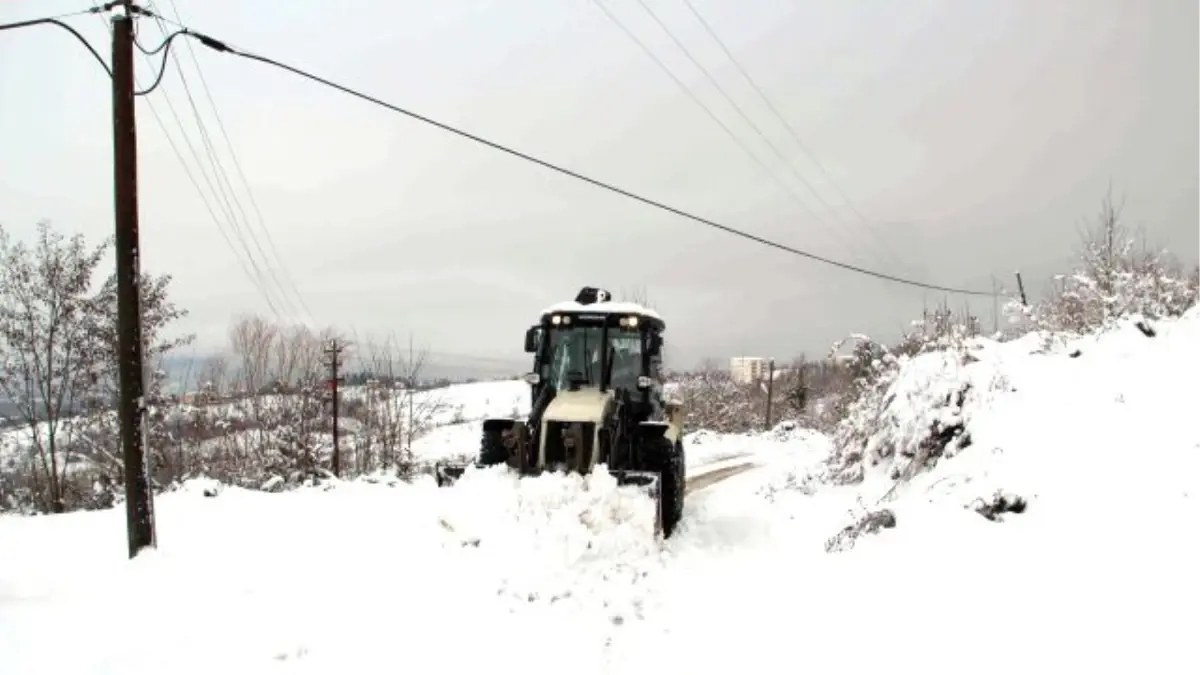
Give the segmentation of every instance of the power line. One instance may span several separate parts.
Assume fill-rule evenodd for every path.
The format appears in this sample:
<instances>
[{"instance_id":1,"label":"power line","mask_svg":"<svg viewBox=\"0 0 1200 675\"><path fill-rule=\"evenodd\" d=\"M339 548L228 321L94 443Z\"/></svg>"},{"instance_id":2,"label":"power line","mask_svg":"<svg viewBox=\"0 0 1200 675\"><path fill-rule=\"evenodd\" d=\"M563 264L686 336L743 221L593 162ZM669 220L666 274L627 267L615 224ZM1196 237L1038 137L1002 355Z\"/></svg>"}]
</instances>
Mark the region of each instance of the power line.
<instances>
[{"instance_id":1,"label":"power line","mask_svg":"<svg viewBox=\"0 0 1200 675\"><path fill-rule=\"evenodd\" d=\"M747 82L756 92L767 108L773 115L787 130L797 145L801 150L821 172L842 199L847 207L865 224L868 220L855 206L852 201L839 186L822 164L801 139L795 129L780 112L767 95L764 89L753 79L712 27L704 18L690 0L682 0L692 14L727 57L733 65Z\"/></svg>"},{"instance_id":2,"label":"power line","mask_svg":"<svg viewBox=\"0 0 1200 675\"><path fill-rule=\"evenodd\" d=\"M685 83L631 30L599 0L592 0L593 4L619 29L642 50L645 55L665 74L669 77L690 100L709 116L742 151L747 157L757 164L759 168L803 210L814 219L820 222L820 217L803 201L792 187L781 180L779 176L741 140L739 136L706 104L701 100L689 86ZM841 242L848 252L852 249Z\"/></svg>"},{"instance_id":3,"label":"power line","mask_svg":"<svg viewBox=\"0 0 1200 675\"><path fill-rule=\"evenodd\" d=\"M864 268L799 249L705 218L577 172L387 102L367 94L265 56L233 48L229 44L190 29L183 28L176 34L195 39L208 48L273 66L400 114L550 170L658 209L756 243L845 270L899 284L956 294L987 297L993 297L993 292L952 287L922 282ZM73 34L86 46L111 75L111 71L87 41L73 29L51 17L12 24L0 24L0 30L49 23L59 25Z\"/></svg>"},{"instance_id":4,"label":"power line","mask_svg":"<svg viewBox=\"0 0 1200 675\"><path fill-rule=\"evenodd\" d=\"M188 42L188 50L194 63L203 90L216 118L218 128L229 152L230 157L255 214L259 225L266 237L268 247L272 252L285 279L288 283L300 307L315 325L315 320L289 271L283 261L273 240L270 230L266 225L264 217L239 160L216 105L215 100L208 85L191 42ZM175 0L169 0L177 20L183 20ZM162 24L166 21L156 13L155 18Z\"/></svg>"},{"instance_id":5,"label":"power line","mask_svg":"<svg viewBox=\"0 0 1200 675\"><path fill-rule=\"evenodd\" d=\"M773 142L730 95L711 72L692 53L648 4L643 0L635 0L684 55L701 73L722 97L749 126L768 147L779 162L827 209L836 215L836 211L820 194L810 181L805 178L782 153L777 144ZM885 244L879 249L884 252L893 264L900 266L900 261ZM806 211L824 226L828 223L806 205L802 205ZM831 228L841 242L853 250L852 244L843 239L840 230L835 227ZM877 234L867 228L867 232L877 243L881 244ZM619 21L610 12L605 12L612 21L620 25ZM602 0L592 0L603 9ZM631 32L621 25L626 34ZM648 51L645 45L641 45L644 51Z\"/></svg>"},{"instance_id":6,"label":"power line","mask_svg":"<svg viewBox=\"0 0 1200 675\"><path fill-rule=\"evenodd\" d=\"M691 213L560 166L398 106L349 87L334 82L298 68L258 54L233 48L227 43L189 29L183 29L185 35L199 41L208 48L278 68L424 123L542 167L678 216L769 247L849 271L904 285L963 295L991 297L992 292L952 287L922 282L876 271L839 261L773 241Z\"/></svg>"},{"instance_id":7,"label":"power line","mask_svg":"<svg viewBox=\"0 0 1200 675\"><path fill-rule=\"evenodd\" d=\"M56 17L43 18L10 23L0 25L0 30L4 30L31 27L41 25L52 25L67 31L81 43L95 59L110 78L114 75L108 64L92 45L74 28L58 19L100 12L99 8L92 9L63 14ZM143 96L152 92L161 84L163 73L161 69L154 82L146 89L133 92L135 96ZM168 39L151 53L156 53L161 50L169 51L171 39Z\"/></svg>"},{"instance_id":8,"label":"power line","mask_svg":"<svg viewBox=\"0 0 1200 675\"><path fill-rule=\"evenodd\" d=\"M262 281L262 274L238 230L236 221L231 222L253 271L247 267L217 214L221 207L214 209L208 197L199 184L150 98L146 98L145 101L155 121L163 133L172 151L182 166L188 179L192 184L223 239L230 248L243 272L263 297L269 309L278 319L281 315ZM170 98L164 90L162 95L188 149L195 160L205 182L211 191L216 192L199 156L183 123ZM112 26L101 17L96 17L111 35ZM228 218L232 221L232 214L222 213ZM98 14L101 8L94 8Z\"/></svg>"},{"instance_id":9,"label":"power line","mask_svg":"<svg viewBox=\"0 0 1200 675\"><path fill-rule=\"evenodd\" d=\"M60 15L56 17L51 17L28 20L4 24L0 24L0 31L12 29L31 27L39 25L53 25L65 30L78 40L91 54L110 78L112 77L112 71L108 64L92 45L76 29L58 19L89 13L93 10L83 10L78 12Z\"/></svg>"},{"instance_id":10,"label":"power line","mask_svg":"<svg viewBox=\"0 0 1200 675\"><path fill-rule=\"evenodd\" d=\"M217 154L206 124L199 110L187 78L179 61L176 57L173 61L199 133L202 148L207 159L212 168L214 180L216 184L214 191L218 200L224 203L225 210L234 226L237 236L247 248L248 255L253 256L242 234L244 221L245 230L258 253L263 259L265 274L260 271L260 277L264 286L268 286L271 281L278 290L278 299L282 309L290 314L299 314L295 310L294 305L270 264L253 230L249 225L245 210L233 189L221 160ZM168 40L180 34L183 31L175 31ZM147 15L157 17L148 10L141 10Z\"/></svg>"},{"instance_id":11,"label":"power line","mask_svg":"<svg viewBox=\"0 0 1200 675\"><path fill-rule=\"evenodd\" d=\"M147 99L147 105L192 184L218 228L222 237L234 252L239 264L263 297L272 313L278 318L283 319L278 307L283 306L284 310L297 315L287 294L287 290L275 275L269 261L252 229L249 233L252 241L264 259L269 275L277 287L280 304L273 300L270 285L248 244L236 216L235 207L244 220L249 220L216 153L194 100L177 56L169 51L171 44L183 31L169 32L165 27L165 21L154 12L134 5L130 10L135 14L142 14L156 19L165 38L155 49L147 49L135 40L135 44L150 62L149 56L164 52L154 84L135 95L144 95L156 90L163 80L168 56L172 59L179 74L201 135L201 140L213 172L211 179L169 95L164 90L163 97L204 180L217 200L218 209L229 222L253 271L248 270L217 216L204 192L199 185L151 101ZM117 3L110 2L79 13L97 13L112 9ZM301 304L311 321L312 317L300 297ZM111 31L111 27L101 19L106 29ZM193 50L189 41L188 48Z\"/></svg>"},{"instance_id":12,"label":"power line","mask_svg":"<svg viewBox=\"0 0 1200 675\"><path fill-rule=\"evenodd\" d=\"M281 298L291 313L306 315L309 322L315 325L315 321L296 285L287 270L275 245L238 159L193 48L189 41L188 48L203 90L211 108L231 159L241 179L242 187L247 194L258 216L258 226L266 236L267 244L286 283L281 281L270 261L270 257L264 249L242 202L238 197L196 103L179 59L175 57L174 62L187 98L201 133L201 139L214 170L222 196L231 205L230 212L235 207L247 229L251 240L263 261L268 274L279 289ZM166 22L157 11L153 0L149 0L150 10L143 10L143 14L153 17L163 33L167 34ZM178 17L178 8L172 3ZM224 194L227 187L228 195Z\"/></svg>"}]
</instances>

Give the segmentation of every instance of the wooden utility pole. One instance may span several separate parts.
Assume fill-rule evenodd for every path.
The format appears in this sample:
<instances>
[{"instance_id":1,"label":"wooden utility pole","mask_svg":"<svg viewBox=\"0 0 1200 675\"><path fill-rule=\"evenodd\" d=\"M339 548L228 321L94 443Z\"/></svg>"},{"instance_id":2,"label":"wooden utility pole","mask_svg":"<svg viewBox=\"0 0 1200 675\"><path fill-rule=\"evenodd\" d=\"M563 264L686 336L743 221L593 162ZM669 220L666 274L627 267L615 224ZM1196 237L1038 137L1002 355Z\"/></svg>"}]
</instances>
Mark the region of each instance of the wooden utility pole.
<instances>
[{"instance_id":1,"label":"wooden utility pole","mask_svg":"<svg viewBox=\"0 0 1200 675\"><path fill-rule=\"evenodd\" d=\"M993 316L993 334L998 333L999 331L999 300L1000 294L999 289L999 285L994 275L991 276L992 292Z\"/></svg>"},{"instance_id":2,"label":"wooden utility pole","mask_svg":"<svg viewBox=\"0 0 1200 675\"><path fill-rule=\"evenodd\" d=\"M407 382L408 407L407 446L408 451L411 452L413 439L414 407L415 381L416 373L413 358L413 342L412 335L410 332L409 341L408 360L407 369L408 373Z\"/></svg>"},{"instance_id":3,"label":"wooden utility pole","mask_svg":"<svg viewBox=\"0 0 1200 675\"><path fill-rule=\"evenodd\" d=\"M768 363L768 375L767 392L765 416L765 430L770 431L772 427L772 410L773 388L775 369L775 362L772 357Z\"/></svg>"},{"instance_id":4,"label":"wooden utility pole","mask_svg":"<svg viewBox=\"0 0 1200 675\"><path fill-rule=\"evenodd\" d=\"M1015 275L1021 300L1023 306L1028 306L1027 298L1023 284L1021 273L1016 270Z\"/></svg>"},{"instance_id":5,"label":"wooden utility pole","mask_svg":"<svg viewBox=\"0 0 1200 675\"><path fill-rule=\"evenodd\" d=\"M115 250L117 293L117 332L119 403L118 409L125 482L128 550L131 559L142 550L156 545L153 508L146 463L143 346L141 321L137 178L137 147L136 143L133 8L131 2L124 2L124 14L115 14L112 20L112 77L114 144L115 220Z\"/></svg>"},{"instance_id":6,"label":"wooden utility pole","mask_svg":"<svg viewBox=\"0 0 1200 675\"><path fill-rule=\"evenodd\" d=\"M339 375L340 355L344 348L335 337L324 350L330 357L331 378L329 382L332 399L332 438L333 442L332 471L336 477L340 477L339 413Z\"/></svg>"}]
</instances>

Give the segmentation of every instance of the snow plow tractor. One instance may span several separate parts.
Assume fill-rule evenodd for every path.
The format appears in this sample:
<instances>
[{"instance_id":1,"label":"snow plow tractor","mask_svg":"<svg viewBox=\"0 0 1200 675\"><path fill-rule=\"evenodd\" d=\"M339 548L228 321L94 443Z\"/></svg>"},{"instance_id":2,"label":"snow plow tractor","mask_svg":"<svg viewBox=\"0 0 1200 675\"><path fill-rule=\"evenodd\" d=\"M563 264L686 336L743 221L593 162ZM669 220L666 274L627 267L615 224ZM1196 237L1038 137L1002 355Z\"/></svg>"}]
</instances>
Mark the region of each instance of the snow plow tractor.
<instances>
[{"instance_id":1,"label":"snow plow tractor","mask_svg":"<svg viewBox=\"0 0 1200 675\"><path fill-rule=\"evenodd\" d=\"M533 355L533 370L523 377L532 388L532 405L528 420L491 418L483 421L481 446L474 466L485 467L505 464L523 476L552 472L588 473L602 465L623 485L639 485L656 504L656 533L670 538L682 516L685 476L682 428L684 413L680 402L665 400L661 379L664 320L655 312L633 303L611 302L608 291L585 286L573 302L564 302L543 310L539 322L526 331L525 351ZM463 475L468 465L437 464L434 469L439 486L450 486Z\"/></svg>"}]
</instances>

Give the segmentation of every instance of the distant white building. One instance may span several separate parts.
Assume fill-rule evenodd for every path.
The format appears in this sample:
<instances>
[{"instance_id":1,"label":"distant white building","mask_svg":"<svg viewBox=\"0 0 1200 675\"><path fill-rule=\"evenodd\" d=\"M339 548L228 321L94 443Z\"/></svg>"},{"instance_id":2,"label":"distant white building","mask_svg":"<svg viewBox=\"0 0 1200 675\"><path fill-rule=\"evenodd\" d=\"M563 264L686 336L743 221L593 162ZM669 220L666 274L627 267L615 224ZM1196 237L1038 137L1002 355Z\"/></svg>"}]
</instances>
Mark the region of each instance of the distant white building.
<instances>
[{"instance_id":1,"label":"distant white building","mask_svg":"<svg viewBox=\"0 0 1200 675\"><path fill-rule=\"evenodd\" d=\"M730 361L730 376L733 381L740 384L747 384L768 378L769 360L763 357L732 357Z\"/></svg>"}]
</instances>

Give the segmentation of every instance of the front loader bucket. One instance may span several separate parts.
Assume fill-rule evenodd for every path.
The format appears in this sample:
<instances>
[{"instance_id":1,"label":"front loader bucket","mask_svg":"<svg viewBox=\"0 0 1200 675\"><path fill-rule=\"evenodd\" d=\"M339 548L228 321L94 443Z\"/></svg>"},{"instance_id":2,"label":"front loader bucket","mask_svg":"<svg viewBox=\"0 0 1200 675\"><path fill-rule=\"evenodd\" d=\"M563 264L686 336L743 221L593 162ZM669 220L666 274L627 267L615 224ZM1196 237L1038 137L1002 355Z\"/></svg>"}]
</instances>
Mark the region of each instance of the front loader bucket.
<instances>
[{"instance_id":1,"label":"front loader bucket","mask_svg":"<svg viewBox=\"0 0 1200 675\"><path fill-rule=\"evenodd\" d=\"M636 486L642 488L653 501L655 505L654 533L656 537L663 533L663 509L661 497L661 477L658 472L625 470L609 470L610 474L616 479L619 486Z\"/></svg>"},{"instance_id":2,"label":"front loader bucket","mask_svg":"<svg viewBox=\"0 0 1200 675\"><path fill-rule=\"evenodd\" d=\"M465 472L467 465L463 464L454 465L437 462L434 467L435 477L438 487L447 487L453 485Z\"/></svg>"}]
</instances>

